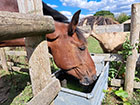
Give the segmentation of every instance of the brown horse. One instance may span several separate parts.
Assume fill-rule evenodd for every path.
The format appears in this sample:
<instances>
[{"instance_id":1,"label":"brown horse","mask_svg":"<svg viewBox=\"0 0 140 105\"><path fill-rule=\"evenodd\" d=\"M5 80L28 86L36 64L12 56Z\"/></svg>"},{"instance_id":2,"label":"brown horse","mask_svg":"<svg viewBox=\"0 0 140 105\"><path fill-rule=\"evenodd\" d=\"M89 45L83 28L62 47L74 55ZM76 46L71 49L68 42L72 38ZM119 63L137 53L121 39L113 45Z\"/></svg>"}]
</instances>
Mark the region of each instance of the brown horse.
<instances>
[{"instance_id":1,"label":"brown horse","mask_svg":"<svg viewBox=\"0 0 140 105\"><path fill-rule=\"evenodd\" d=\"M56 22L55 20L55 32L46 35L47 40L50 53L51 53L57 66L63 70L64 70L69 74L75 77L80 80L80 83L84 85L89 85L93 83L96 78L96 74L95 65L89 53L87 48L87 44L86 40L79 29L78 30L77 26L79 19L79 15L81 11L82 10L80 10L76 12L72 18L71 22L68 24L69 23ZM23 46L25 45L24 40L23 38L20 39L4 41L0 42L0 46L2 47L7 46ZM13 4L16 4L10 11L18 11L17 8L14 7L18 5L16 3ZM8 3L15 1L16 0L5 0L7 4ZM12 5L6 5L6 9L7 7ZM5 8L0 9L0 10L4 10ZM2 7L2 4L0 2L1 7L0 8Z\"/></svg>"}]
</instances>

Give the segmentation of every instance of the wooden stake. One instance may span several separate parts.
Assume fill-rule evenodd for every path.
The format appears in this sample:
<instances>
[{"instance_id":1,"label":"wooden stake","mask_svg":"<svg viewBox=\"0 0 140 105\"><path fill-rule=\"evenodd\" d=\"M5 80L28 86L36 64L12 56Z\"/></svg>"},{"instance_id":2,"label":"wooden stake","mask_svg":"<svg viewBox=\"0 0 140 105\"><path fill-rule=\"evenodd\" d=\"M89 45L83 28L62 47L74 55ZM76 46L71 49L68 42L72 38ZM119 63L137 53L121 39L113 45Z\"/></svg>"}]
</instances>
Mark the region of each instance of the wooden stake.
<instances>
[{"instance_id":1,"label":"wooden stake","mask_svg":"<svg viewBox=\"0 0 140 105\"><path fill-rule=\"evenodd\" d=\"M32 85L33 91L34 96L38 94L47 84L50 79L51 75L50 65L49 63L48 50L47 41L45 39L45 35L39 35L41 36L31 37L26 37L25 42L27 53L27 54L29 61L29 68ZM16 0L18 1L18 5L20 13L32 13L34 14L43 15L42 8L42 1L40 0Z\"/></svg>"},{"instance_id":2,"label":"wooden stake","mask_svg":"<svg viewBox=\"0 0 140 105\"><path fill-rule=\"evenodd\" d=\"M40 103L42 105L49 105L53 102L54 98L60 90L60 84L56 78L55 79L56 82L52 82L54 81L51 76L51 72L49 58L48 49L47 40L45 40L45 33L44 35L40 35L35 37L28 37L25 39L25 43L27 51L27 55L29 60L29 69L32 85L32 86L34 97L38 97L36 98L31 100L31 104L29 101L28 105L38 105L38 103ZM22 13L31 13L41 15L43 15L42 6L42 0L18 0L19 11ZM57 87L56 90L51 90L54 92L47 92L48 97L44 97L46 93L44 95L44 89L48 90L52 88L51 86L53 86ZM40 102L37 102L36 99L40 99L43 98ZM54 24L50 23L51 26L52 24L54 29ZM51 84L54 83L56 83L52 85L48 85ZM50 98L49 97L49 96L54 96Z\"/></svg>"},{"instance_id":3,"label":"wooden stake","mask_svg":"<svg viewBox=\"0 0 140 105\"><path fill-rule=\"evenodd\" d=\"M8 66L6 58L6 56L4 48L0 48L0 55L2 66L3 69L7 71L5 72L10 72L8 70Z\"/></svg>"},{"instance_id":4,"label":"wooden stake","mask_svg":"<svg viewBox=\"0 0 140 105\"><path fill-rule=\"evenodd\" d=\"M134 48L132 51L132 55L128 57L126 65L126 69L125 82L125 89L128 93L130 98L132 96L134 85L134 80L135 74L136 62L138 58L138 53L136 47L137 49L136 44L137 43L139 43L139 39L140 25L140 3L136 3L138 4L134 4L132 5L131 18L131 29L130 38L131 44Z\"/></svg>"}]
</instances>

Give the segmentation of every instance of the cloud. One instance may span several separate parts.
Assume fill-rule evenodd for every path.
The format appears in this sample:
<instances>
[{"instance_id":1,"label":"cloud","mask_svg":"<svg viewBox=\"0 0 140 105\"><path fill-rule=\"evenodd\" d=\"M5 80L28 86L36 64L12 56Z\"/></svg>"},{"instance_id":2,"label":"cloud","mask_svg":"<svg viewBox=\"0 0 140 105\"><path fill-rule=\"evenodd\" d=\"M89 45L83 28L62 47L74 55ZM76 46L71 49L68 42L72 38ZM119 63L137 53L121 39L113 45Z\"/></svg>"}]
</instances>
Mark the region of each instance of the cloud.
<instances>
[{"instance_id":1,"label":"cloud","mask_svg":"<svg viewBox=\"0 0 140 105\"><path fill-rule=\"evenodd\" d=\"M69 20L70 21L73 15L70 11L61 11L59 12L66 16ZM85 14L80 14L80 19L85 17L93 15L94 14L83 15Z\"/></svg>"},{"instance_id":2,"label":"cloud","mask_svg":"<svg viewBox=\"0 0 140 105\"><path fill-rule=\"evenodd\" d=\"M66 16L70 21L72 17L72 13L69 11L61 11L59 12Z\"/></svg>"},{"instance_id":3,"label":"cloud","mask_svg":"<svg viewBox=\"0 0 140 105\"><path fill-rule=\"evenodd\" d=\"M85 0L60 0L64 6L69 6L78 7L84 9L89 10L90 13L93 13L91 12L95 13L95 11L106 10L113 12L115 14L121 13L121 12L125 13L130 14L131 8L131 4L136 3L140 2L138 1L140 0L105 0L97 1L89 0L91 1Z\"/></svg>"},{"instance_id":4,"label":"cloud","mask_svg":"<svg viewBox=\"0 0 140 105\"><path fill-rule=\"evenodd\" d=\"M80 14L80 19L90 16L93 16L93 14L83 15L85 14Z\"/></svg>"},{"instance_id":5,"label":"cloud","mask_svg":"<svg viewBox=\"0 0 140 105\"><path fill-rule=\"evenodd\" d=\"M53 8L57 8L59 6L50 4L47 3L47 5Z\"/></svg>"}]
</instances>

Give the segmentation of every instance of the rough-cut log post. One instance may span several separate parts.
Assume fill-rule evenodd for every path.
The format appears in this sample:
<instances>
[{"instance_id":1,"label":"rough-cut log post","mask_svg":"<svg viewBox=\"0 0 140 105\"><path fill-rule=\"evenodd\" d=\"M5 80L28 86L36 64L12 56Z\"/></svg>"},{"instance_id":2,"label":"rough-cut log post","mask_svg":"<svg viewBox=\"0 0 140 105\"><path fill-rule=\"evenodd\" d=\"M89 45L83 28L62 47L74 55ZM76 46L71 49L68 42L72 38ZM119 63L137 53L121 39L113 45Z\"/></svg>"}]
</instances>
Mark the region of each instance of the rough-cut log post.
<instances>
[{"instance_id":1,"label":"rough-cut log post","mask_svg":"<svg viewBox=\"0 0 140 105\"><path fill-rule=\"evenodd\" d=\"M47 41L45 39L45 35L39 35L41 36L34 37L30 37L26 38L25 42L27 51L27 55L29 59L29 65L31 81L32 83L33 93L35 97L39 95L37 94L43 91L40 91L46 87L46 86L52 82L50 66L49 59L48 50ZM19 11L22 13L32 13L40 15L43 15L42 8L42 1L40 0L18 0ZM48 97L41 97L47 100L46 103L42 100L40 100L40 102L42 101L44 102L43 105L49 104L51 103L53 99L49 99ZM56 79L57 89L55 90L60 90L60 85L58 81ZM57 94L53 94L54 96ZM52 24L51 22L50 25ZM33 104L36 105L38 104ZM51 88L50 86L49 88ZM49 92L48 93L49 95Z\"/></svg>"},{"instance_id":2,"label":"rough-cut log post","mask_svg":"<svg viewBox=\"0 0 140 105\"><path fill-rule=\"evenodd\" d=\"M128 57L126 67L125 83L125 89L128 93L131 98L133 90L134 84L134 80L135 74L136 62L138 58L138 53L136 47L136 43L140 42L139 41L140 25L140 3L136 3L138 4L134 4L132 5L131 18L131 29L130 38L131 44L134 48L132 51L132 55Z\"/></svg>"},{"instance_id":3,"label":"rough-cut log post","mask_svg":"<svg viewBox=\"0 0 140 105\"><path fill-rule=\"evenodd\" d=\"M59 87L60 88L58 84L58 80L55 79L57 78L53 78L51 82L34 97L33 98L30 102L29 101L27 105L50 105L50 101L50 100L54 101L51 99L53 99L57 96L58 92ZM51 104L52 105L53 105L53 103Z\"/></svg>"},{"instance_id":4,"label":"rough-cut log post","mask_svg":"<svg viewBox=\"0 0 140 105\"><path fill-rule=\"evenodd\" d=\"M0 41L5 40L13 39L15 38L19 38L27 36L27 37L29 36L40 35L52 32L54 31L53 19L50 17L36 15L32 14L33 15L29 14L24 14L13 12L0 11Z\"/></svg>"},{"instance_id":5,"label":"rough-cut log post","mask_svg":"<svg viewBox=\"0 0 140 105\"><path fill-rule=\"evenodd\" d=\"M8 67L7 63L6 56L4 48L0 48L0 55L2 66L3 69L7 71L5 72L8 72Z\"/></svg>"},{"instance_id":6,"label":"rough-cut log post","mask_svg":"<svg viewBox=\"0 0 140 105\"><path fill-rule=\"evenodd\" d=\"M31 80L32 84L33 92L34 95L38 95L36 94L41 91L47 84L50 79L51 72L50 69L49 59L48 54L48 50L47 41L45 39L45 35L39 35L41 36L31 37L27 37L25 41L26 41L27 56L28 56L29 61L29 65ZM18 1L18 5L20 13L31 13L40 15L44 15L42 13L42 4L41 0L16 0Z\"/></svg>"}]
</instances>

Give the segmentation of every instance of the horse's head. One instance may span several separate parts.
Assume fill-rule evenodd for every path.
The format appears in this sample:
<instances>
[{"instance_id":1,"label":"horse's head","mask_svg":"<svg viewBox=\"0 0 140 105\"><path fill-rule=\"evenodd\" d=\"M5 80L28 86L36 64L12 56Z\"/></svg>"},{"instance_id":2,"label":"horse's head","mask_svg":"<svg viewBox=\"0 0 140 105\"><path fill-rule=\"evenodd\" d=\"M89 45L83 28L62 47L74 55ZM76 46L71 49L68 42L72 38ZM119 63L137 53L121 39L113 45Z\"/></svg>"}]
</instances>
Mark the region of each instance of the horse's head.
<instances>
[{"instance_id":1,"label":"horse's head","mask_svg":"<svg viewBox=\"0 0 140 105\"><path fill-rule=\"evenodd\" d=\"M61 23L59 22L55 22L55 32L51 34L47 34L46 36L48 41L48 45L51 53L53 56L55 62L58 67L66 71L67 71L68 74L72 75L78 79L79 79L81 84L85 85L89 85L93 83L97 76L96 75L95 65L91 58L87 48L87 44L86 40L80 31L77 27L77 26L79 19L80 10L74 14L74 15L70 23L68 24Z\"/></svg>"}]
</instances>

